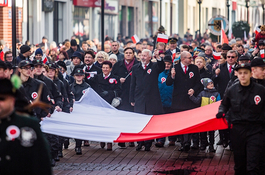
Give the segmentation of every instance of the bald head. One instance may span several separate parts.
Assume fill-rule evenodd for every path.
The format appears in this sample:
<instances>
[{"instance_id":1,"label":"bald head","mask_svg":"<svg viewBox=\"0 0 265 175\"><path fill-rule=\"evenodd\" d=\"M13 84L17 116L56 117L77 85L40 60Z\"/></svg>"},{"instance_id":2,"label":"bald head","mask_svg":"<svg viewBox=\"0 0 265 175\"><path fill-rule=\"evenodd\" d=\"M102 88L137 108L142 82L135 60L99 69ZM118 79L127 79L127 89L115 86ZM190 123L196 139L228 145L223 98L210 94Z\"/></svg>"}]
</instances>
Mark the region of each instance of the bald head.
<instances>
[{"instance_id":1,"label":"bald head","mask_svg":"<svg viewBox=\"0 0 265 175\"><path fill-rule=\"evenodd\" d=\"M180 56L181 60L181 62L182 64L187 66L191 64L192 56L188 51L183 51Z\"/></svg>"},{"instance_id":2,"label":"bald head","mask_svg":"<svg viewBox=\"0 0 265 175\"><path fill-rule=\"evenodd\" d=\"M182 59L186 59L184 58L189 56L190 55L192 55L187 51L183 51L180 56L182 61Z\"/></svg>"}]
</instances>

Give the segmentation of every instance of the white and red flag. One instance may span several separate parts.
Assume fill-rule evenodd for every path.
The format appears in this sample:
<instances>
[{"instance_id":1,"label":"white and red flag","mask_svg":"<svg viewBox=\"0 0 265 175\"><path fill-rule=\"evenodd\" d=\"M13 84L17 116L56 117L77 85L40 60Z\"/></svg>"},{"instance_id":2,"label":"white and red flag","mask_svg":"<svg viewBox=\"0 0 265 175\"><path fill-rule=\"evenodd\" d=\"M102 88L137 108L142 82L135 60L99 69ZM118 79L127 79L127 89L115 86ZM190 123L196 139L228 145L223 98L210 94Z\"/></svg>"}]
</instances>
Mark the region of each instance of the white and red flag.
<instances>
[{"instance_id":1,"label":"white and red flag","mask_svg":"<svg viewBox=\"0 0 265 175\"><path fill-rule=\"evenodd\" d=\"M260 26L256 25L255 29L254 33L255 31L255 35L258 35L256 34L260 33L261 29L260 30Z\"/></svg>"},{"instance_id":2,"label":"white and red flag","mask_svg":"<svg viewBox=\"0 0 265 175\"><path fill-rule=\"evenodd\" d=\"M159 33L157 36L157 42L169 43L168 42L168 35L162 34Z\"/></svg>"},{"instance_id":3,"label":"white and red flag","mask_svg":"<svg viewBox=\"0 0 265 175\"><path fill-rule=\"evenodd\" d=\"M129 142L147 140L169 136L182 134L204 132L214 130L220 130L229 128L226 121L222 119L216 119L215 115L221 102L212 103L213 104L187 111L177 113L158 115L148 115L118 110L110 105L99 96L92 88L88 88L80 100L74 103L73 112L69 114L62 112L54 112L51 117L44 119L41 123L41 128L44 133L48 133L72 138L76 138L84 140L90 140L104 142Z\"/></svg>"},{"instance_id":4,"label":"white and red flag","mask_svg":"<svg viewBox=\"0 0 265 175\"><path fill-rule=\"evenodd\" d=\"M213 52L213 55L214 59L219 60L221 57L221 52Z\"/></svg>"},{"instance_id":5,"label":"white and red flag","mask_svg":"<svg viewBox=\"0 0 265 175\"><path fill-rule=\"evenodd\" d=\"M244 41L247 41L248 39L246 33L246 31L244 31Z\"/></svg>"},{"instance_id":6,"label":"white and red flag","mask_svg":"<svg viewBox=\"0 0 265 175\"><path fill-rule=\"evenodd\" d=\"M228 45L228 41L229 42L224 30L223 22L221 19L221 44L227 43Z\"/></svg>"},{"instance_id":7,"label":"white and red flag","mask_svg":"<svg viewBox=\"0 0 265 175\"><path fill-rule=\"evenodd\" d=\"M43 63L45 64L48 60L46 56L46 54L44 54L42 58Z\"/></svg>"},{"instance_id":8,"label":"white and red flag","mask_svg":"<svg viewBox=\"0 0 265 175\"><path fill-rule=\"evenodd\" d=\"M131 37L131 38L134 44L138 43L140 40L136 34Z\"/></svg>"},{"instance_id":9,"label":"white and red flag","mask_svg":"<svg viewBox=\"0 0 265 175\"><path fill-rule=\"evenodd\" d=\"M262 49L261 51L260 49L260 54L261 58L264 58L265 54L264 56L264 49Z\"/></svg>"}]
</instances>

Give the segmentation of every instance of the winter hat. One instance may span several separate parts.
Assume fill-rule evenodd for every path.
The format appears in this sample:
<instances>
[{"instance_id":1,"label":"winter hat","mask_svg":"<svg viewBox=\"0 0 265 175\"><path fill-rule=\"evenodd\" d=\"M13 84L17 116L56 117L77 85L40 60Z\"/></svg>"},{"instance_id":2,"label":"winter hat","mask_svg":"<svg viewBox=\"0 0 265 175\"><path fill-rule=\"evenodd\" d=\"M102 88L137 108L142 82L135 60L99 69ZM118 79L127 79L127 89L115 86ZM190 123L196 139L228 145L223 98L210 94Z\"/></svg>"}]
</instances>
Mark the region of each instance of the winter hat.
<instances>
[{"instance_id":1,"label":"winter hat","mask_svg":"<svg viewBox=\"0 0 265 175\"><path fill-rule=\"evenodd\" d=\"M23 54L29 51L30 51L30 47L26 45L22 45L20 48L21 55L22 54Z\"/></svg>"},{"instance_id":2,"label":"winter hat","mask_svg":"<svg viewBox=\"0 0 265 175\"><path fill-rule=\"evenodd\" d=\"M207 85L212 82L214 82L209 78L204 78L202 79L201 80L202 85L203 83L204 89L207 89Z\"/></svg>"},{"instance_id":3,"label":"winter hat","mask_svg":"<svg viewBox=\"0 0 265 175\"><path fill-rule=\"evenodd\" d=\"M58 66L63 67L66 71L67 69L66 65L64 61L58 61L57 64Z\"/></svg>"},{"instance_id":4,"label":"winter hat","mask_svg":"<svg viewBox=\"0 0 265 175\"><path fill-rule=\"evenodd\" d=\"M74 39L72 39L71 42L71 46L77 46L77 41Z\"/></svg>"},{"instance_id":5,"label":"winter hat","mask_svg":"<svg viewBox=\"0 0 265 175\"><path fill-rule=\"evenodd\" d=\"M261 31L265 31L265 25L261 25L260 29Z\"/></svg>"},{"instance_id":6,"label":"winter hat","mask_svg":"<svg viewBox=\"0 0 265 175\"><path fill-rule=\"evenodd\" d=\"M43 56L43 52L41 48L39 48L35 51L35 55L39 54Z\"/></svg>"}]
</instances>

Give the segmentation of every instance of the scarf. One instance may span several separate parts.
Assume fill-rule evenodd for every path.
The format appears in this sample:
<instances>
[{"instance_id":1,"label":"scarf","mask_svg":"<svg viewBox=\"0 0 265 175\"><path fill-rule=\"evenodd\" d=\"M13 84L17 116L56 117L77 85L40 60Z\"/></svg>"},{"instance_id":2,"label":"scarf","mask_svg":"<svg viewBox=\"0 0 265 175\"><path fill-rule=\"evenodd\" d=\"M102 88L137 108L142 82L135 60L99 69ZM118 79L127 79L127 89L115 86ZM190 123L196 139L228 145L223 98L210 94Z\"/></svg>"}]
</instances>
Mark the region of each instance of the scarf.
<instances>
[{"instance_id":1,"label":"scarf","mask_svg":"<svg viewBox=\"0 0 265 175\"><path fill-rule=\"evenodd\" d=\"M135 58L128 64L125 60L124 58L124 63L126 67L128 72L130 72L134 64Z\"/></svg>"}]
</instances>

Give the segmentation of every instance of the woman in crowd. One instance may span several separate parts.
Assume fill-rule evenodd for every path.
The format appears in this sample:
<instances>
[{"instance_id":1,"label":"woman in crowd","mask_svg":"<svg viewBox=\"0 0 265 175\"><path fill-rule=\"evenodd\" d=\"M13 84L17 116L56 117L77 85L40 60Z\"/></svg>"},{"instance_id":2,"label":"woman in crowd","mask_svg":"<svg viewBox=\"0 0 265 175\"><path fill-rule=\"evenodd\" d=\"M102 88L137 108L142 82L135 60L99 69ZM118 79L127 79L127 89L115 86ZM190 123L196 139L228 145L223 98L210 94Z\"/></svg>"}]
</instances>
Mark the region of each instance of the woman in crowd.
<instances>
[{"instance_id":1,"label":"woman in crowd","mask_svg":"<svg viewBox=\"0 0 265 175\"><path fill-rule=\"evenodd\" d=\"M102 68L102 64L104 61L108 61L109 60L109 56L106 52L102 51L100 51L96 54L95 61L96 61L95 64L97 67Z\"/></svg>"}]
</instances>

